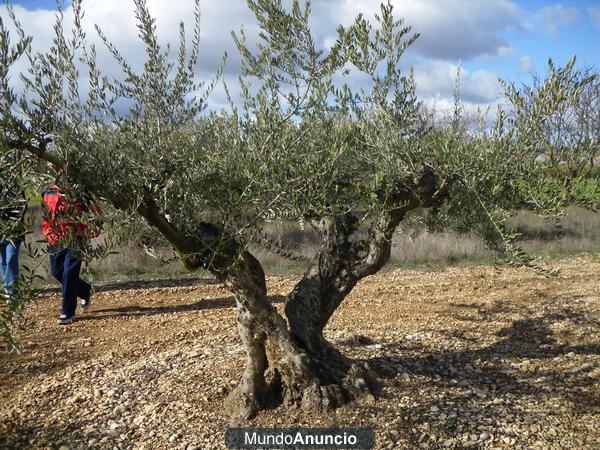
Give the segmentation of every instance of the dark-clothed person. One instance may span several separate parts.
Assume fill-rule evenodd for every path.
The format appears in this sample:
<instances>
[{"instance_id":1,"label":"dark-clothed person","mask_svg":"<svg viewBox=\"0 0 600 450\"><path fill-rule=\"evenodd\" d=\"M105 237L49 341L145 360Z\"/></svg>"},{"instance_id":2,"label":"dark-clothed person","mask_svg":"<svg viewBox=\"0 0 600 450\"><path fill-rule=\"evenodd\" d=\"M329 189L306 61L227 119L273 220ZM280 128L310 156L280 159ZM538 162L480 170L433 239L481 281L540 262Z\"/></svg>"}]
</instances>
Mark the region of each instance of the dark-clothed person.
<instances>
[{"instance_id":1,"label":"dark-clothed person","mask_svg":"<svg viewBox=\"0 0 600 450\"><path fill-rule=\"evenodd\" d=\"M97 235L97 231L91 233L88 226L80 220L88 209L98 214L99 210L97 205L86 207L85 201L70 199L58 186L53 185L43 191L42 197L47 213L42 223L43 232L50 245L50 256L51 274L61 283L62 298L61 313L58 320L58 324L65 325L72 323L76 318L75 312L78 298L82 299L79 303L84 311L88 308L91 302L91 285L80 278L80 273L82 261L76 256L75 249L92 235Z\"/></svg>"}]
</instances>

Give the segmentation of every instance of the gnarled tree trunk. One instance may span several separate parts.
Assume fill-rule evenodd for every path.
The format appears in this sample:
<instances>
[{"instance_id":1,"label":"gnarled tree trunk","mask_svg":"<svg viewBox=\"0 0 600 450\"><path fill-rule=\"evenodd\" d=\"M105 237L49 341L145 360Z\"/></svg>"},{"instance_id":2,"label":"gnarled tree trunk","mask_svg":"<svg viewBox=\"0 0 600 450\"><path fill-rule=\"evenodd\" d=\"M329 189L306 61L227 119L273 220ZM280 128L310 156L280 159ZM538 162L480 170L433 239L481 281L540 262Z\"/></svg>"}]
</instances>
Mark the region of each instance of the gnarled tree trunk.
<instances>
[{"instance_id":1,"label":"gnarled tree trunk","mask_svg":"<svg viewBox=\"0 0 600 450\"><path fill-rule=\"evenodd\" d=\"M270 404L283 402L287 406L297 405L307 410L332 408L338 404L339 388L332 383L324 383L318 373L319 365L314 363L312 356L295 342L288 330L288 324L268 300L265 276L261 266L257 259L247 251L241 252L237 243L233 240L218 243L219 254L212 257L209 269L235 296L237 308L237 324L240 335L247 352L247 363L239 385L228 396L226 405L234 419L241 420L250 418ZM206 259L202 256L202 249L218 247L216 241L220 238L218 229L210 224L201 224L199 233L204 239L195 242L196 254L188 250L189 255L198 254L201 258L185 257L188 268L193 269Z\"/></svg>"},{"instance_id":2,"label":"gnarled tree trunk","mask_svg":"<svg viewBox=\"0 0 600 450\"><path fill-rule=\"evenodd\" d=\"M247 364L239 386L227 397L227 406L234 418L246 419L251 417L270 403L278 400L278 395L284 395L283 400L289 404L295 403L305 398L318 396L318 387L313 384L314 377L308 364L306 355L294 344L288 332L287 324L268 300L264 273L258 261L249 252L244 252L232 272L220 274L219 277L230 291L234 293L237 306L237 324L240 335L247 352Z\"/></svg>"}]
</instances>

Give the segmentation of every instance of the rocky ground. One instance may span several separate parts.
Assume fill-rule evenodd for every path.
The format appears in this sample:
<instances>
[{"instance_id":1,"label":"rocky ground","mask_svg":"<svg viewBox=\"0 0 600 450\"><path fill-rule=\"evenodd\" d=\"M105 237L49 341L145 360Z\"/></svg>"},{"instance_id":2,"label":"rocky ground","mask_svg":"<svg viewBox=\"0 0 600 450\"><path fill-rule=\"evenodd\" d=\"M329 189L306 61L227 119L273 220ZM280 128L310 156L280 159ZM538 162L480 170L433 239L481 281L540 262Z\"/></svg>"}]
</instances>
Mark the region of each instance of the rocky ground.
<instances>
[{"instance_id":1,"label":"rocky ground","mask_svg":"<svg viewBox=\"0 0 600 450\"><path fill-rule=\"evenodd\" d=\"M308 415L299 410L274 409L262 413L247 426L276 427L375 427L378 448L600 448L600 256L590 256L558 261L563 273L558 278L546 279L522 269L497 270L492 267L449 268L441 270L392 270L364 280L336 314L327 333L347 355L369 362L379 372L382 383L375 402L349 405L337 410L335 415ZM245 360L235 326L233 298L217 284L187 283L176 286L107 285L95 295L93 308L72 326L60 327L54 322L59 302L58 292L42 296L28 311L35 322L19 336L27 351L22 355L0 354L0 448L163 448L198 449L221 448L228 421L222 407L224 397L235 386ZM282 295L290 290L294 279L271 278L268 283L275 303L281 308Z\"/></svg>"}]
</instances>

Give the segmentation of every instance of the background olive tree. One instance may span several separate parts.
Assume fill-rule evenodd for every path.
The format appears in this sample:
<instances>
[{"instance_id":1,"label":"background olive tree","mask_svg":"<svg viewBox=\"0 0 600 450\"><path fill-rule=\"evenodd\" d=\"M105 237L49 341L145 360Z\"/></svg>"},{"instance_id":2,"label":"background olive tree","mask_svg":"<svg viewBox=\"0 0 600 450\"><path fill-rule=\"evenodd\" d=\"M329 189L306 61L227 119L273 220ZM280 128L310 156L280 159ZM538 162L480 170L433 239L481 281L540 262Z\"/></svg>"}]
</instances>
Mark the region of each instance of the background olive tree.
<instances>
[{"instance_id":1,"label":"background olive tree","mask_svg":"<svg viewBox=\"0 0 600 450\"><path fill-rule=\"evenodd\" d=\"M249 358L241 382L226 401L234 417L248 418L275 401L310 409L327 409L371 393L372 373L367 365L353 363L324 338L324 329L335 311L359 280L380 270L389 260L392 236L400 223L410 215L428 224L474 230L514 264L530 266L548 274L514 244L515 235L504 226L514 209L527 202L544 214L558 214L568 200L597 205L597 188L586 188L573 197L565 186L554 183L532 156L537 151L549 151L545 126L557 111L576 102L580 91L591 79L576 72L573 61L563 69L551 66L547 78L530 90L507 86L510 111L498 110L496 124L471 133L461 126L461 107L457 97L454 120L442 129L431 129L416 95L412 71L401 72L401 55L418 36L393 15L392 6L384 4L373 23L360 16L347 29L338 27L336 44L324 49L316 45L309 26L310 3L295 1L286 9L279 0L248 0L261 30L255 46L249 45L243 32L233 34L243 59L240 104L232 97L229 111L207 111L205 102L221 73L208 85L194 81L200 34L198 1L190 49L186 52L186 32L182 23L177 57L172 62L169 48L160 47L153 20L144 0L134 0L139 35L147 50L144 68L137 73L98 28L100 37L121 68L122 76L114 80L102 74L96 63L96 51L83 33L81 2L73 2L74 22L70 34L63 29L62 12L58 13L53 44L48 53L32 55L27 38L14 18L17 42L12 44L6 26L1 25L2 72L1 90L2 151L22 151L34 167L37 158L57 165L72 188L90 192L105 203L105 219L155 236L170 244L188 269L208 268L234 295L237 306L237 326ZM321 246L306 272L286 300L284 319L269 302L263 268L247 248L255 240L277 247L261 229L264 221L296 221L317 231ZM11 67L18 58L29 59L29 72L22 74L25 92L13 92L8 81ZM346 77L355 70L365 73L370 81L366 88L355 89ZM88 72L89 86L80 86L80 70Z\"/></svg>"}]
</instances>

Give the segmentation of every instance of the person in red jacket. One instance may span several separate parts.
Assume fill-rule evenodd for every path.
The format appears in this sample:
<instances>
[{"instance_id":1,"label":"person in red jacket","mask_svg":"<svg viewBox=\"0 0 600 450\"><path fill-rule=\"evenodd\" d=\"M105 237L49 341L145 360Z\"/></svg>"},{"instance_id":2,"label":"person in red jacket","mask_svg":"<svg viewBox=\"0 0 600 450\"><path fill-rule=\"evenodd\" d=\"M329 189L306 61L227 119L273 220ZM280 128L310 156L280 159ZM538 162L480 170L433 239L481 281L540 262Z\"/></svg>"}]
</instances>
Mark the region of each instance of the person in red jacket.
<instances>
[{"instance_id":1,"label":"person in red jacket","mask_svg":"<svg viewBox=\"0 0 600 450\"><path fill-rule=\"evenodd\" d=\"M91 285L80 278L81 261L72 250L83 241L98 234L98 230L93 230L85 223L81 221L84 214L88 211L96 214L100 213L98 205L86 206L90 203L73 197L70 192L63 192L58 186L54 185L45 189L42 194L43 202L46 208L46 214L42 223L43 232L49 242L51 273L61 284L62 296L61 313L56 323L66 326L76 320L76 314L77 298L80 298L80 305L83 311L87 310L91 304L91 297L92 289Z\"/></svg>"}]
</instances>

